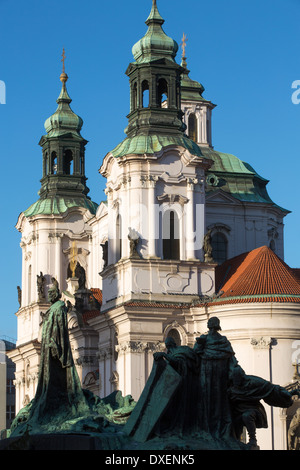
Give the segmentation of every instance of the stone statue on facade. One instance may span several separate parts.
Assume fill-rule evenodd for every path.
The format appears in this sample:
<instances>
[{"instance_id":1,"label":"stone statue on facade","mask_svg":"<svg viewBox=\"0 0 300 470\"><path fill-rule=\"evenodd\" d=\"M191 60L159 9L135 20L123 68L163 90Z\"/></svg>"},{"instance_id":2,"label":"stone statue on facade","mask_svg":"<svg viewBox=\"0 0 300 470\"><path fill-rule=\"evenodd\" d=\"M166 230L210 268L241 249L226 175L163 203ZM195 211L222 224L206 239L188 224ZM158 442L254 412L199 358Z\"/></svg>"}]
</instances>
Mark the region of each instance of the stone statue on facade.
<instances>
[{"instance_id":1,"label":"stone statue on facade","mask_svg":"<svg viewBox=\"0 0 300 470\"><path fill-rule=\"evenodd\" d=\"M78 278L78 289L79 291L87 289L86 288L86 275L85 270L77 261L77 264L75 270L75 277Z\"/></svg>"},{"instance_id":2,"label":"stone statue on facade","mask_svg":"<svg viewBox=\"0 0 300 470\"><path fill-rule=\"evenodd\" d=\"M22 305L22 290L19 285L18 287L17 285L18 299L19 307L23 306Z\"/></svg>"},{"instance_id":3,"label":"stone statue on facade","mask_svg":"<svg viewBox=\"0 0 300 470\"><path fill-rule=\"evenodd\" d=\"M140 256L137 250L137 247L140 239L136 231L132 229L130 229L128 236L128 237L130 244L130 258L140 258Z\"/></svg>"},{"instance_id":4,"label":"stone statue on facade","mask_svg":"<svg viewBox=\"0 0 300 470\"><path fill-rule=\"evenodd\" d=\"M46 280L42 272L41 271L39 275L37 275L37 285L38 297L38 301L40 301L41 302L46 300L45 295L45 284Z\"/></svg>"},{"instance_id":5,"label":"stone statue on facade","mask_svg":"<svg viewBox=\"0 0 300 470\"><path fill-rule=\"evenodd\" d=\"M100 244L100 245L102 248L102 252L103 266L103 270L108 264L108 241L104 241L106 242Z\"/></svg>"},{"instance_id":6,"label":"stone statue on facade","mask_svg":"<svg viewBox=\"0 0 300 470\"><path fill-rule=\"evenodd\" d=\"M210 263L208 262L213 262L212 251L212 242L211 244L212 239L211 237L212 229L211 229L209 230L208 230L204 237L203 242L204 260L205 262Z\"/></svg>"}]
</instances>

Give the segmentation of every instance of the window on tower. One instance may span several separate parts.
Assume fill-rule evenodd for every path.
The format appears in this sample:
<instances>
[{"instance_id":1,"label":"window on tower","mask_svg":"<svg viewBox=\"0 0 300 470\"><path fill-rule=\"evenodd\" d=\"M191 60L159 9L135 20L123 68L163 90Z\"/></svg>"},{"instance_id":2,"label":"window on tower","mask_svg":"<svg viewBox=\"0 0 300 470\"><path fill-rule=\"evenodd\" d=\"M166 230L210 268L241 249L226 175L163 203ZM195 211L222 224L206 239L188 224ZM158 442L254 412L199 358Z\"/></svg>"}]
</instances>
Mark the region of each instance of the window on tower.
<instances>
[{"instance_id":1,"label":"window on tower","mask_svg":"<svg viewBox=\"0 0 300 470\"><path fill-rule=\"evenodd\" d=\"M73 174L73 155L71 150L67 149L64 153L63 158L63 173L67 175L69 175Z\"/></svg>"},{"instance_id":2,"label":"window on tower","mask_svg":"<svg viewBox=\"0 0 300 470\"><path fill-rule=\"evenodd\" d=\"M56 174L57 172L57 157L56 152L52 152L51 154L50 169L50 174Z\"/></svg>"},{"instance_id":3,"label":"window on tower","mask_svg":"<svg viewBox=\"0 0 300 470\"><path fill-rule=\"evenodd\" d=\"M180 260L179 229L179 221L177 213L174 211L166 211L163 215L163 228L162 232L163 236L163 259Z\"/></svg>"},{"instance_id":4,"label":"window on tower","mask_svg":"<svg viewBox=\"0 0 300 470\"><path fill-rule=\"evenodd\" d=\"M149 107L149 84L147 80L144 80L142 83L142 104L143 108Z\"/></svg>"},{"instance_id":5,"label":"window on tower","mask_svg":"<svg viewBox=\"0 0 300 470\"><path fill-rule=\"evenodd\" d=\"M158 88L157 90L158 104L161 108L163 104L164 102L164 107L168 107L168 84L166 80L164 79L160 79L158 82Z\"/></svg>"},{"instance_id":6,"label":"window on tower","mask_svg":"<svg viewBox=\"0 0 300 470\"><path fill-rule=\"evenodd\" d=\"M195 115L193 113L189 115L188 122L188 131L190 139L191 139L196 142L198 141L197 128L197 119Z\"/></svg>"},{"instance_id":7,"label":"window on tower","mask_svg":"<svg viewBox=\"0 0 300 470\"><path fill-rule=\"evenodd\" d=\"M222 264L227 258L228 241L226 237L223 233L218 232L213 235L211 240L212 250L212 256L214 261L219 264Z\"/></svg>"}]
</instances>

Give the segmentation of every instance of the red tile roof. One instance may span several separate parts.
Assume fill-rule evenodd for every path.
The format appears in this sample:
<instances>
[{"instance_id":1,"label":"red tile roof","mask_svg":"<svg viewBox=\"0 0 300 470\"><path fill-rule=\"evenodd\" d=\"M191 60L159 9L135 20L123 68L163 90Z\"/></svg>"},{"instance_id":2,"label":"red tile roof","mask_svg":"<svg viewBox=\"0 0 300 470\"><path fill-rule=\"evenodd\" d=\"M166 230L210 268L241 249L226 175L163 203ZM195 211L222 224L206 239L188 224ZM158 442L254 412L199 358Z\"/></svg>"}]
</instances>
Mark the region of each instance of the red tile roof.
<instances>
[{"instance_id":1,"label":"red tile roof","mask_svg":"<svg viewBox=\"0 0 300 470\"><path fill-rule=\"evenodd\" d=\"M98 288L92 288L90 289L94 297L99 303L101 306L102 302L102 291Z\"/></svg>"},{"instance_id":2,"label":"red tile roof","mask_svg":"<svg viewBox=\"0 0 300 470\"><path fill-rule=\"evenodd\" d=\"M225 262L220 266L216 268L216 287L218 292L224 291L214 302L222 303L253 302L300 302L300 280L296 272L285 263L267 246L264 246L247 253L242 254Z\"/></svg>"},{"instance_id":3,"label":"red tile roof","mask_svg":"<svg viewBox=\"0 0 300 470\"><path fill-rule=\"evenodd\" d=\"M83 316L83 320L86 324L87 322L87 321L100 315L100 311L98 310L91 310L89 311L85 311L82 316Z\"/></svg>"}]
</instances>

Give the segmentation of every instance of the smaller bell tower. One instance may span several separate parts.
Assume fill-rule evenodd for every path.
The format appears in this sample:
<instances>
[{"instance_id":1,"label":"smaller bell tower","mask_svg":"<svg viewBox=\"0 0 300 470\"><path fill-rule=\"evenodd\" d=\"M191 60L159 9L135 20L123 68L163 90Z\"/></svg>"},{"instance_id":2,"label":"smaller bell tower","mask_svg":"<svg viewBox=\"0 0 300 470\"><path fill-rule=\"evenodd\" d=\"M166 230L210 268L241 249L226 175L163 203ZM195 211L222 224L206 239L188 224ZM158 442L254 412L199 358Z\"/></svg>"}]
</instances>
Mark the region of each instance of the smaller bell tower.
<instances>
[{"instance_id":1,"label":"smaller bell tower","mask_svg":"<svg viewBox=\"0 0 300 470\"><path fill-rule=\"evenodd\" d=\"M89 191L86 185L85 168L85 148L87 141L82 137L80 133L83 123L82 119L72 111L70 107L71 99L68 94L66 86L68 76L65 72L64 61L63 64L63 71L59 78L62 83L61 92L57 100L58 107L55 113L46 120L45 127L47 134L42 137L39 143L43 151L43 175L41 181L41 188L39 194L41 199L52 197L66 196L78 198L79 197L85 198ZM63 62L65 56L63 50Z\"/></svg>"},{"instance_id":2,"label":"smaller bell tower","mask_svg":"<svg viewBox=\"0 0 300 470\"><path fill-rule=\"evenodd\" d=\"M204 86L200 83L190 78L190 72L187 67L186 48L187 37L183 33L182 44L182 59L181 64L182 68L181 85L181 107L183 115L183 120L186 127L186 132L189 137L201 147L208 147L212 148L212 112L216 105L202 97L205 90Z\"/></svg>"},{"instance_id":3,"label":"smaller bell tower","mask_svg":"<svg viewBox=\"0 0 300 470\"><path fill-rule=\"evenodd\" d=\"M131 393L136 399L141 392L151 368L152 352L158 349L175 324L182 333L181 340L184 345L194 341L193 334L189 329L188 309L199 297L212 295L215 291L214 264L204 259L203 244L205 225L205 173L210 168L211 160L205 157L197 143L186 135L181 106L181 88L180 81L185 69L175 62L178 44L164 33L162 26L164 22L158 11L156 1L153 0L151 12L146 21L147 32L132 48L134 59L127 68L130 90L130 111L128 115L127 137L116 147L105 156L99 171L107 179L106 190L107 263L100 273L102 280L102 298L101 313L95 321L99 335L99 349L111 355L101 358L100 367L107 394L111 392L111 378L118 374L119 387L125 394ZM99 218L99 233L104 230L103 223Z\"/></svg>"}]
</instances>

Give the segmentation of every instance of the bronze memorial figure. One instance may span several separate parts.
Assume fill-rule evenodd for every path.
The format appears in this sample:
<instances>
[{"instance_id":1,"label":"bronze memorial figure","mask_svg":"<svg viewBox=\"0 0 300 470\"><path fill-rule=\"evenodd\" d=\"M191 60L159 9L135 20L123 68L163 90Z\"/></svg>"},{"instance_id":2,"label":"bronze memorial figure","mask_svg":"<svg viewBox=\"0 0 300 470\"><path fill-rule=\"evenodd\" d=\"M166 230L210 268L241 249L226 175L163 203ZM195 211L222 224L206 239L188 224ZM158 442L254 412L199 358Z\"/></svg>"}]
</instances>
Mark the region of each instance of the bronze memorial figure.
<instances>
[{"instance_id":1,"label":"bronze memorial figure","mask_svg":"<svg viewBox=\"0 0 300 470\"><path fill-rule=\"evenodd\" d=\"M57 281L53 278L53 284L47 293L51 307L44 313L39 378L35 398L19 412L11 427L10 438L29 438L38 434L66 436L77 432L82 437L90 434L102 449L136 449L160 450L171 449L238 450L259 449L256 438L256 428L267 427L266 413L261 400L274 407L288 408L294 404L293 395L299 395L299 389L290 392L259 377L246 374L238 363L231 345L227 338L220 334L221 328L219 318L213 317L208 320L208 332L197 338L194 347L178 346L170 336L165 339L165 351L154 353L153 367L139 400L135 403L130 395L125 397L118 391L102 399L86 390L82 389L72 356L67 323L67 308L61 299ZM299 413L297 413L289 429L289 448L298 448ZM247 429L249 436L248 444L241 442L243 427Z\"/></svg>"}]
</instances>

